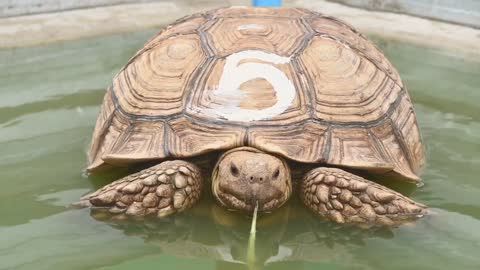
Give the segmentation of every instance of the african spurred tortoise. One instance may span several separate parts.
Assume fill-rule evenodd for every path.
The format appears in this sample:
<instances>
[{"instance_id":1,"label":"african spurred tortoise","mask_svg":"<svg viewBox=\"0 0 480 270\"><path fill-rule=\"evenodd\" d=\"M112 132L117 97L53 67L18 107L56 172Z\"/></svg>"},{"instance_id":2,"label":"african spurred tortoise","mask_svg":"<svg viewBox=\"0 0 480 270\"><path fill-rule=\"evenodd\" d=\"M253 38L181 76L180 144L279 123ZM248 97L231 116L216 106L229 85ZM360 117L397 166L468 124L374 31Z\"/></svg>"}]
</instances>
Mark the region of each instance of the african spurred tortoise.
<instances>
[{"instance_id":1,"label":"african spurred tortoise","mask_svg":"<svg viewBox=\"0 0 480 270\"><path fill-rule=\"evenodd\" d=\"M395 68L373 44L349 25L334 18L304 9L233 7L194 14L174 22L147 43L115 77L105 96L94 132L89 157L88 171L94 173L102 169L151 162L158 164L118 180L82 198L81 205L92 207L102 207L116 215L136 216L153 215L161 217L185 210L197 202L205 185L211 183L213 194L220 204L230 209L252 212L257 203L260 211L271 211L285 203L294 192L298 194L305 205L316 213L339 223L361 223L393 225L425 215L427 208L390 189L361 177L356 172L419 183L419 171L424 163L424 149L410 97ZM223 154L218 158L209 182L190 158L219 151ZM292 180L291 172L299 169L303 164L317 165L300 179Z\"/></svg>"}]
</instances>

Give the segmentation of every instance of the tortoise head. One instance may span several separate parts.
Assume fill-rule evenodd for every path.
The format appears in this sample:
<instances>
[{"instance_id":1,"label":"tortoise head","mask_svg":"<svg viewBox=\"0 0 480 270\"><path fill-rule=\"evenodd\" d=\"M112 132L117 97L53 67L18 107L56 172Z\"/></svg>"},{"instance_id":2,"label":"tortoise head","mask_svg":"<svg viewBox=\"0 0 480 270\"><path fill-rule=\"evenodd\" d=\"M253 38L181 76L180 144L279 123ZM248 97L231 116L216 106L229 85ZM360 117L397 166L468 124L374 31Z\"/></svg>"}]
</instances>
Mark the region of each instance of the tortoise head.
<instances>
[{"instance_id":1,"label":"tortoise head","mask_svg":"<svg viewBox=\"0 0 480 270\"><path fill-rule=\"evenodd\" d=\"M257 203L260 211L266 212L277 208L284 204L290 196L292 191L292 185L290 171L288 165L284 160L256 149L248 147L242 147L228 151L220 157L214 169L212 176L212 186L213 194L220 203L229 209L237 210L252 213Z\"/></svg>"}]
</instances>

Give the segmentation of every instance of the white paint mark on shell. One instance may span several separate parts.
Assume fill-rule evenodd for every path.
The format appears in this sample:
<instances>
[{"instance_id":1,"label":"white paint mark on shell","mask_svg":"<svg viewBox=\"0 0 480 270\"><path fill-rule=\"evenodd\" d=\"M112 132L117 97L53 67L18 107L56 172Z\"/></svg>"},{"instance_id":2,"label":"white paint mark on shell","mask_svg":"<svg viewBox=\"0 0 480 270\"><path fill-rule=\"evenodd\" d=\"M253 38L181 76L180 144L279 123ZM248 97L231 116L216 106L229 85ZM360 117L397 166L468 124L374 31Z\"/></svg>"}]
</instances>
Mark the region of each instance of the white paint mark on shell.
<instances>
[{"instance_id":1,"label":"white paint mark on shell","mask_svg":"<svg viewBox=\"0 0 480 270\"><path fill-rule=\"evenodd\" d=\"M247 25L242 25L238 26L237 30L252 30L250 29L257 30L263 30L264 28L264 26L263 25L253 24L245 24Z\"/></svg>"},{"instance_id":2,"label":"white paint mark on shell","mask_svg":"<svg viewBox=\"0 0 480 270\"><path fill-rule=\"evenodd\" d=\"M257 50L246 50L229 55L226 59L223 73L220 79L218 87L212 93L221 100L225 100L224 103L209 109L200 109L203 113L225 119L234 121L247 122L268 119L283 113L293 102L295 98L296 92L295 88L292 82L283 71L282 71L271 64L285 64L290 62L291 58L278 55ZM272 86L276 96L277 102L270 107L258 110L250 109L244 109L240 107L241 100L245 98L245 94L240 90L240 86L246 82L257 78L264 79L269 82ZM253 59L263 61L268 63L254 62L250 63L244 61Z\"/></svg>"}]
</instances>

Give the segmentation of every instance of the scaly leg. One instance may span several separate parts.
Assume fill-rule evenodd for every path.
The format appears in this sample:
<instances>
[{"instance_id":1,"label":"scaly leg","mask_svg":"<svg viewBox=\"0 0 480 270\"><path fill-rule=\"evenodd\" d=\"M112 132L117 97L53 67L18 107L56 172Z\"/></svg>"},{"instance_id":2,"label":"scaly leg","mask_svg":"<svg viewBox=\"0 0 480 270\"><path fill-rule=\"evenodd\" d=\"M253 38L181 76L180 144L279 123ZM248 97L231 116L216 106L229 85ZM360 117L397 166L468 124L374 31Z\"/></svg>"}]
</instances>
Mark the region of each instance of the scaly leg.
<instances>
[{"instance_id":1,"label":"scaly leg","mask_svg":"<svg viewBox=\"0 0 480 270\"><path fill-rule=\"evenodd\" d=\"M111 213L115 215L140 216L155 215L159 217L167 216L184 210L192 206L199 199L203 183L199 169L194 165L188 162L180 160L166 161L159 164L136 173L117 180L93 193L83 196L77 205L85 207L96 208L106 208Z\"/></svg>"},{"instance_id":2,"label":"scaly leg","mask_svg":"<svg viewBox=\"0 0 480 270\"><path fill-rule=\"evenodd\" d=\"M320 167L312 170L306 174L300 188L300 196L305 205L316 213L324 217L339 223L352 223L374 225L382 225L391 226L398 225L407 221L414 220L426 214L426 206L416 202L390 189L340 169Z\"/></svg>"}]
</instances>

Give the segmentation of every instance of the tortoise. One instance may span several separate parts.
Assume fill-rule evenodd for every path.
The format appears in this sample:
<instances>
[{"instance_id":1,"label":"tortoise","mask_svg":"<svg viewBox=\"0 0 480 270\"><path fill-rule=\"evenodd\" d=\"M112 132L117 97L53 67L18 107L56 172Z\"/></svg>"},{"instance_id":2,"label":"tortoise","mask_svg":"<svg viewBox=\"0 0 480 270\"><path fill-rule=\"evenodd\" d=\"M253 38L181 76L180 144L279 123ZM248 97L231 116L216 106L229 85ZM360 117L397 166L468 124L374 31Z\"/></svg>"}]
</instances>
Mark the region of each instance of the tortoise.
<instances>
[{"instance_id":1,"label":"tortoise","mask_svg":"<svg viewBox=\"0 0 480 270\"><path fill-rule=\"evenodd\" d=\"M112 215L165 217L193 206L199 199L203 189L210 183L213 195L220 204L229 209L251 213L256 206L260 212L270 212L281 206L295 193L299 195L302 202L315 213L337 223L395 225L421 217L427 213L427 207L375 182L366 179L368 175L387 180L420 183L419 173L425 162L425 152L411 99L397 71L377 47L351 26L333 17L304 9L286 8L230 7L198 13L179 19L150 40L128 62L114 78L105 95L93 134L87 171L93 173L107 169L143 164L149 166L82 197L79 204L86 207L107 209ZM211 170L211 182L198 165L198 157L218 152L215 166ZM311 169L298 179L291 179L305 165Z\"/></svg>"}]
</instances>

